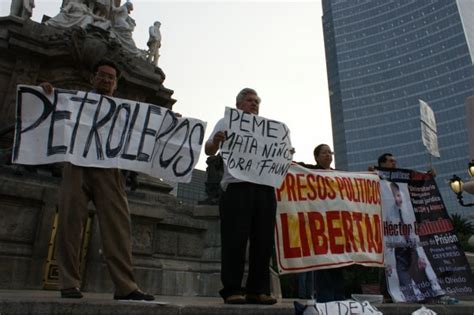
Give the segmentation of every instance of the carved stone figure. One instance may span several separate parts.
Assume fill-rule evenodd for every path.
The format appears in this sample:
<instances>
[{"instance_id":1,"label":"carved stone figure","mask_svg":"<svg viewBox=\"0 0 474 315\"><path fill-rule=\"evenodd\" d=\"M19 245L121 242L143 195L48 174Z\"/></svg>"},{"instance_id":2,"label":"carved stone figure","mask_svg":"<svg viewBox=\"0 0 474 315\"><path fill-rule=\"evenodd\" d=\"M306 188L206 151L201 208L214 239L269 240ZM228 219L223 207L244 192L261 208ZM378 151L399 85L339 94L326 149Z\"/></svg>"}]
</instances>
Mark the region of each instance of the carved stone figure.
<instances>
[{"instance_id":1,"label":"carved stone figure","mask_svg":"<svg viewBox=\"0 0 474 315\"><path fill-rule=\"evenodd\" d=\"M160 28L161 24L159 21L155 21L153 25L149 27L149 39L147 43L148 47L149 47L148 56L148 60L149 62L154 64L155 66L158 65L159 53L159 49L161 46L161 35Z\"/></svg>"},{"instance_id":2,"label":"carved stone figure","mask_svg":"<svg viewBox=\"0 0 474 315\"><path fill-rule=\"evenodd\" d=\"M110 28L110 21L109 21L102 17L95 15L87 5L80 0L69 0L65 6L60 9L60 13L52 18L45 22L46 25L58 28L68 28L78 26L82 28L86 28L86 26L91 24L106 30Z\"/></svg>"},{"instance_id":3,"label":"carved stone figure","mask_svg":"<svg viewBox=\"0 0 474 315\"><path fill-rule=\"evenodd\" d=\"M221 189L220 184L223 174L224 170L223 165L223 159L219 154L214 156L209 156L206 161L207 166L206 171L207 178L205 184L205 191L207 195L207 198L198 202L198 204L203 205L218 205L221 193Z\"/></svg>"},{"instance_id":4,"label":"carved stone figure","mask_svg":"<svg viewBox=\"0 0 474 315\"><path fill-rule=\"evenodd\" d=\"M115 36L121 43L123 49L130 53L134 55L139 55L142 53L138 49L132 37L132 33L136 25L135 20L131 18L129 14L133 9L133 4L128 1L126 3L119 7L114 6L112 9L112 31Z\"/></svg>"},{"instance_id":5,"label":"carved stone figure","mask_svg":"<svg viewBox=\"0 0 474 315\"><path fill-rule=\"evenodd\" d=\"M10 10L10 15L16 16L20 17L24 19L28 19L31 18L33 9L35 7L34 0L12 0Z\"/></svg>"},{"instance_id":6,"label":"carved stone figure","mask_svg":"<svg viewBox=\"0 0 474 315\"><path fill-rule=\"evenodd\" d=\"M104 18L109 19L111 18L111 13L112 7L111 0L89 0L89 6L92 9L93 13Z\"/></svg>"}]
</instances>

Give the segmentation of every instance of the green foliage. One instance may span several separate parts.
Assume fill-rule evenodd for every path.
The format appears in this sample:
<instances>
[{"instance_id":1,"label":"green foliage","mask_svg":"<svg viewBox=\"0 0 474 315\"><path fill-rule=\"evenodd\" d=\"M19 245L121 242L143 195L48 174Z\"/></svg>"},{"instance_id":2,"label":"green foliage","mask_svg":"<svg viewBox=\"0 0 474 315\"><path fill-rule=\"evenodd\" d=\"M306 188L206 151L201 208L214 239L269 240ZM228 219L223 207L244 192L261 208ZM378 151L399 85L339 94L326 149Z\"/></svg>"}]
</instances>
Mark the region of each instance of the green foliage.
<instances>
[{"instance_id":1,"label":"green foliage","mask_svg":"<svg viewBox=\"0 0 474 315\"><path fill-rule=\"evenodd\" d=\"M453 224L454 230L459 240L461 246L464 251L474 252L474 247L470 246L468 243L469 238L474 234L474 224L464 217L458 214L452 214L451 219Z\"/></svg>"}]
</instances>

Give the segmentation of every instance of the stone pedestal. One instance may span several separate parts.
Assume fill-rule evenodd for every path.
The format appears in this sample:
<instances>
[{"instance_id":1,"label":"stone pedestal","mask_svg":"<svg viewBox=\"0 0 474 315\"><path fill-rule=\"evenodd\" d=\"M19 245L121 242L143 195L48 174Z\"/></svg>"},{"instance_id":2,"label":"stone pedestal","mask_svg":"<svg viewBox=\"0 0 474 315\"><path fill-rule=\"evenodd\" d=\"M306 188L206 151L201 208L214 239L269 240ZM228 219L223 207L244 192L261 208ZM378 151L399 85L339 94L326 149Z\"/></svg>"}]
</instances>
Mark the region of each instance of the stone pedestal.
<instances>
[{"instance_id":1,"label":"stone pedestal","mask_svg":"<svg viewBox=\"0 0 474 315\"><path fill-rule=\"evenodd\" d=\"M137 281L141 288L152 293L162 295L203 296L216 296L221 288L220 275L220 230L217 206L192 206L181 203L173 196L147 186L143 189L128 193L132 224L134 270ZM16 174L11 167L0 167L0 289L43 289L47 266L48 248L57 206L57 198L60 178L51 177L47 172ZM90 241L86 257L82 288L85 292L113 292L114 288L102 255L99 226L97 220L93 216ZM281 297L281 292L278 274L272 270L272 293L277 297ZM89 210L94 213L93 204Z\"/></svg>"},{"instance_id":2,"label":"stone pedestal","mask_svg":"<svg viewBox=\"0 0 474 315\"><path fill-rule=\"evenodd\" d=\"M60 178L51 176L51 168L39 168L34 172L24 171L21 176L12 166L2 166L12 144L15 109L16 86L20 84L37 85L42 82L47 81L58 87L76 90L90 90L91 66L103 57L116 61L122 71L122 77L119 81L116 97L150 103L171 109L175 101L171 96L174 92L163 86L165 75L161 69L139 58L128 56L108 33L95 28L59 30L31 21L9 16L0 18L0 126L0 211L0 289L42 289L45 285L44 276L47 268L48 250L56 213ZM170 187L157 179L139 175L140 188L128 194L132 221L133 255L136 280L141 288L153 294L191 296L217 296L220 288L220 232L217 206L186 206L169 193ZM99 227L91 203L92 222L83 278L82 290L92 292L111 292L115 291L102 255ZM272 274L275 296L281 296L277 274Z\"/></svg>"},{"instance_id":3,"label":"stone pedestal","mask_svg":"<svg viewBox=\"0 0 474 315\"><path fill-rule=\"evenodd\" d=\"M175 197L156 190L148 186L149 190L144 189L129 193L129 202L132 220L133 254L136 279L141 288L155 294L165 295L216 296L220 287L220 256L217 218L195 216L193 207L179 202ZM51 177L48 173L26 173L17 176L11 167L0 167L0 289L41 289L44 285L44 278L50 238L57 206L57 198L60 179ZM85 271L83 279L83 290L90 292L113 292L113 286L102 255L100 236L97 220L93 219L90 243L85 261ZM91 212L95 212L91 204Z\"/></svg>"}]
</instances>

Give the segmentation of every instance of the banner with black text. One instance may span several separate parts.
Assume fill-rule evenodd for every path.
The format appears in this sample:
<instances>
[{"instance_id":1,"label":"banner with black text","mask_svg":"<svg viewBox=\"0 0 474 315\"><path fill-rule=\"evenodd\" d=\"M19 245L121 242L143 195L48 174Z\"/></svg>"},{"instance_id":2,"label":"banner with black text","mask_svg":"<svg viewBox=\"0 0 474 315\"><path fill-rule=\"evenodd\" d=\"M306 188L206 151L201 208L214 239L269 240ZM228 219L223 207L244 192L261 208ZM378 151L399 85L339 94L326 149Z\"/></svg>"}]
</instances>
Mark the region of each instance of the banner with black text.
<instances>
[{"instance_id":1,"label":"banner with black text","mask_svg":"<svg viewBox=\"0 0 474 315\"><path fill-rule=\"evenodd\" d=\"M401 169L380 169L379 174L383 179L380 183L380 188L382 204L385 253L385 270L389 292L394 301L400 302L411 301L420 301L444 295L472 295L474 287L471 270L454 230L452 222L448 214L435 181L432 175L411 170Z\"/></svg>"},{"instance_id":2,"label":"banner with black text","mask_svg":"<svg viewBox=\"0 0 474 315\"><path fill-rule=\"evenodd\" d=\"M206 123L195 118L176 117L174 113L166 108L151 104L123 99L87 92L59 89L55 89L51 95L46 95L40 87L20 85L17 88L17 106L15 135L12 158L13 163L36 165L67 161L78 166L125 169L144 173L151 176L177 182L190 182L193 168L197 164L203 141Z\"/></svg>"},{"instance_id":3,"label":"banner with black text","mask_svg":"<svg viewBox=\"0 0 474 315\"><path fill-rule=\"evenodd\" d=\"M229 172L232 176L241 180L274 187L279 187L292 162L292 149L290 137L290 132L287 126L283 123L245 112L239 109L226 107L224 119L227 128L225 141L221 144L220 153L224 162L227 166Z\"/></svg>"}]
</instances>

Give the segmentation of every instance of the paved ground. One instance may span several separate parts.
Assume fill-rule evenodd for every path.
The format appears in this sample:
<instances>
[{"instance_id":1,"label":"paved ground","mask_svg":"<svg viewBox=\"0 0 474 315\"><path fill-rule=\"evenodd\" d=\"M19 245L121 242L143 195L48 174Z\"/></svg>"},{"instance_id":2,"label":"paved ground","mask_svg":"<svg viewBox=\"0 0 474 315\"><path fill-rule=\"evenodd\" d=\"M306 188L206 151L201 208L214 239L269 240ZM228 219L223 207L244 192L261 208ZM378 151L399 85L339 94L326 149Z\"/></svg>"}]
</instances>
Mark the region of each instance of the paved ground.
<instances>
[{"instance_id":1,"label":"paved ground","mask_svg":"<svg viewBox=\"0 0 474 315\"><path fill-rule=\"evenodd\" d=\"M244 305L238 306L225 305L220 298L204 297L192 297L158 296L156 302L124 302L114 301L111 294L91 293L85 293L84 299L60 299L58 291L32 290L0 290L0 315L19 314L112 314L116 315L131 314L176 315L215 315L219 314L230 315L238 315L242 314L249 315L294 315L293 304L294 299L284 299L275 305L269 306ZM425 305L434 311L439 315L474 315L474 301L462 301L456 305ZM422 306L418 304L381 304L376 307L385 314L392 315L408 315Z\"/></svg>"}]
</instances>

